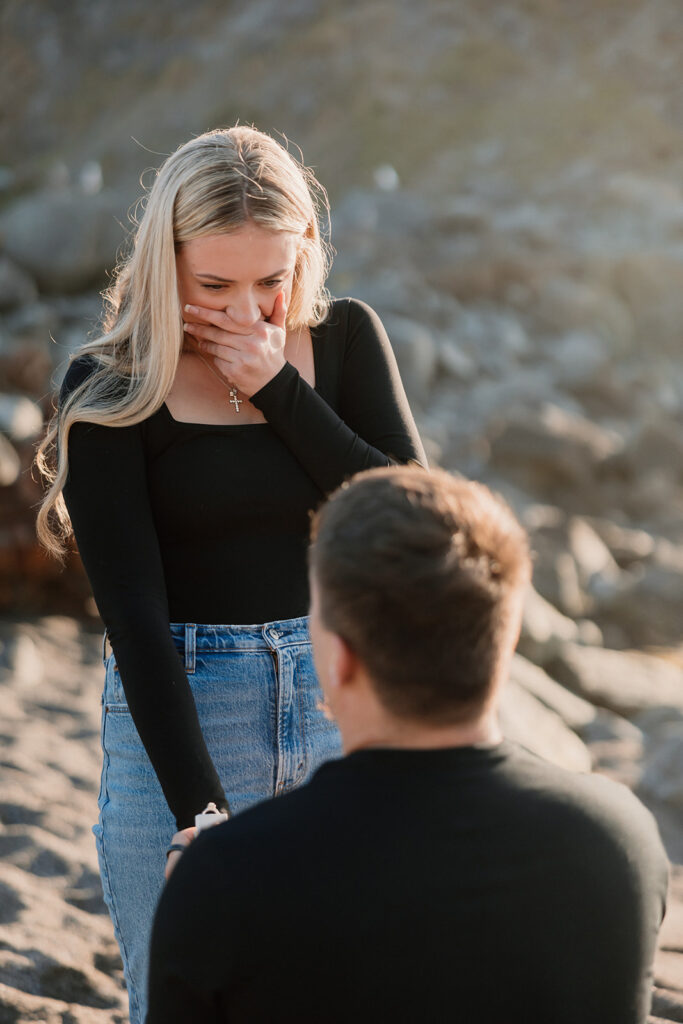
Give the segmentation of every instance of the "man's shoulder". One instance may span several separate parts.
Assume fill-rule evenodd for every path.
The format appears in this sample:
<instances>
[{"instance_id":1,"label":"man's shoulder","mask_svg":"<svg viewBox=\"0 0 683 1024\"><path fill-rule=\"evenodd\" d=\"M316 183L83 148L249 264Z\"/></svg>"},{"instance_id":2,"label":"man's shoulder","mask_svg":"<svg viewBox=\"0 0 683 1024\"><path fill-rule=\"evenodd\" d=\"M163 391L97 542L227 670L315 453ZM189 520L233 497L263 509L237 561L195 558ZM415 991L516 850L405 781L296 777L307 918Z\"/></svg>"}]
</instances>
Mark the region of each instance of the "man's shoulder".
<instances>
[{"instance_id":1,"label":"man's shoulder","mask_svg":"<svg viewBox=\"0 0 683 1024\"><path fill-rule=\"evenodd\" d=\"M597 773L572 772L553 765L526 751L512 748L509 761L509 772L520 801L534 814L538 814L544 828L568 839L575 850L583 844L602 851L606 858L627 856L648 865L666 867L667 861L654 817L633 792L625 785Z\"/></svg>"}]
</instances>

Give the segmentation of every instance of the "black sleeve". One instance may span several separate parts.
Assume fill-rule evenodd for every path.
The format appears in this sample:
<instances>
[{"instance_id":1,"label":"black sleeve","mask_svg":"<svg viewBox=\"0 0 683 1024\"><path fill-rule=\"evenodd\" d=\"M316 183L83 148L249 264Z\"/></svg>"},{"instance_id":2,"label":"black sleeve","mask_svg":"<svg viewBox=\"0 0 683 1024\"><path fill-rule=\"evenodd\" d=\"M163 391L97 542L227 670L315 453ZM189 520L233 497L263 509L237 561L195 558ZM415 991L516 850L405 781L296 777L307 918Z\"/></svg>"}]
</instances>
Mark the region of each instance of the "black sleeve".
<instances>
[{"instance_id":1,"label":"black sleeve","mask_svg":"<svg viewBox=\"0 0 683 1024\"><path fill-rule=\"evenodd\" d=\"M69 469L64 494L79 551L115 655L129 709L179 829L194 824L194 817L210 800L223 807L227 800L204 742L190 686L169 630L169 616L163 568L148 495L144 454L139 426L117 428L78 422L71 429L68 442ZM70 366L62 388L60 402L91 372L82 359Z\"/></svg>"},{"instance_id":2,"label":"black sleeve","mask_svg":"<svg viewBox=\"0 0 683 1024\"><path fill-rule=\"evenodd\" d=\"M363 303L356 300L336 304L347 319L339 395L339 414L300 375L294 366L287 362L278 374L252 397L251 401L263 414L323 493L329 493L346 478L362 470L398 463L415 462L426 467L426 457L411 413L388 337L377 314Z\"/></svg>"},{"instance_id":3,"label":"black sleeve","mask_svg":"<svg viewBox=\"0 0 683 1024\"><path fill-rule=\"evenodd\" d=\"M162 893L153 924L150 950L147 1024L186 1024L190 1021L223 1022L230 1021L229 998L235 979L236 967L231 937L239 932L241 942L245 939L225 887L218 884L222 866L215 858L220 844L201 844L198 838L182 857Z\"/></svg>"}]
</instances>

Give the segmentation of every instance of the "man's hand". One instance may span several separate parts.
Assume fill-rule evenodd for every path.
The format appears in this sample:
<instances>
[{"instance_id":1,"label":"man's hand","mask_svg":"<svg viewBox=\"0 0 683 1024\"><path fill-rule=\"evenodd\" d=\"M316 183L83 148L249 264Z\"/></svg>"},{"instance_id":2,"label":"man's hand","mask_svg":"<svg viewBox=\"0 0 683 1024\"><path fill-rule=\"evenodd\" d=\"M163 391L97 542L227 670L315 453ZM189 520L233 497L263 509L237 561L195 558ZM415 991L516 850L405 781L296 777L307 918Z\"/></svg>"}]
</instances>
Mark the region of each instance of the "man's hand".
<instances>
[{"instance_id":1,"label":"man's hand","mask_svg":"<svg viewBox=\"0 0 683 1024\"><path fill-rule=\"evenodd\" d=\"M226 311L190 305L184 307L184 329L193 341L198 351L213 358L216 370L228 381L249 398L269 382L285 366L286 318L287 309L284 291L277 294L270 319L258 321L249 328L238 328Z\"/></svg>"},{"instance_id":2,"label":"man's hand","mask_svg":"<svg viewBox=\"0 0 683 1024\"><path fill-rule=\"evenodd\" d=\"M177 845L187 848L196 836L198 831L196 827L192 826L176 833L173 837L170 845L174 846ZM167 855L165 871L165 880L168 881L173 870L182 855L182 851L178 850L174 850Z\"/></svg>"}]
</instances>

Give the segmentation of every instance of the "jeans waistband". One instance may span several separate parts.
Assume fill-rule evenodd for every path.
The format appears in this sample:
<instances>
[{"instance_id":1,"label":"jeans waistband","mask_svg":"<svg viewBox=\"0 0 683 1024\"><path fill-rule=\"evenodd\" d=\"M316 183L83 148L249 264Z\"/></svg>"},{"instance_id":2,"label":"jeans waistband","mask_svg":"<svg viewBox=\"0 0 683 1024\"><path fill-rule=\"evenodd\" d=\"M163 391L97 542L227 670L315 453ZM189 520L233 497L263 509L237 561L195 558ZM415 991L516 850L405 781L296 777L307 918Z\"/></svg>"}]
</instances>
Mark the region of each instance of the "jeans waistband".
<instances>
[{"instance_id":1,"label":"jeans waistband","mask_svg":"<svg viewBox=\"0 0 683 1024\"><path fill-rule=\"evenodd\" d=\"M187 671L193 671L196 652L222 652L234 650L274 650L291 645L309 642L308 616L279 620L253 625L225 625L190 623L170 623L171 635L177 647L184 652Z\"/></svg>"}]
</instances>

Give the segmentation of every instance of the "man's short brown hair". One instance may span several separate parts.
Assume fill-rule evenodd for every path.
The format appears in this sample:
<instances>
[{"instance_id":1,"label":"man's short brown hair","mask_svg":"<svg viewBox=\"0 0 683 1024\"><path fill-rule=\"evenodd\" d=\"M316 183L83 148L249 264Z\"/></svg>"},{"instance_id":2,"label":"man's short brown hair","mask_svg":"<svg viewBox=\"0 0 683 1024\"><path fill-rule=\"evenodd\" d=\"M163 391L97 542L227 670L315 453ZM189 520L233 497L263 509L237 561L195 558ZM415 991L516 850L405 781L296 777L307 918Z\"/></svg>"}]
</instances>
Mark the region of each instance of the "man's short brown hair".
<instances>
[{"instance_id":1,"label":"man's short brown hair","mask_svg":"<svg viewBox=\"0 0 683 1024\"><path fill-rule=\"evenodd\" d=\"M309 560L319 590L321 619L325 627L343 638L365 664L384 706L398 716L446 724L467 720L483 705L516 638L522 592L531 575L527 536L506 504L482 484L456 478L444 471L401 466L363 472L337 490L314 517Z\"/></svg>"}]
</instances>

